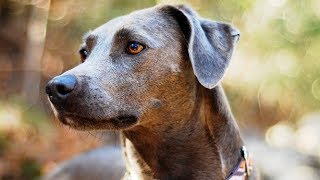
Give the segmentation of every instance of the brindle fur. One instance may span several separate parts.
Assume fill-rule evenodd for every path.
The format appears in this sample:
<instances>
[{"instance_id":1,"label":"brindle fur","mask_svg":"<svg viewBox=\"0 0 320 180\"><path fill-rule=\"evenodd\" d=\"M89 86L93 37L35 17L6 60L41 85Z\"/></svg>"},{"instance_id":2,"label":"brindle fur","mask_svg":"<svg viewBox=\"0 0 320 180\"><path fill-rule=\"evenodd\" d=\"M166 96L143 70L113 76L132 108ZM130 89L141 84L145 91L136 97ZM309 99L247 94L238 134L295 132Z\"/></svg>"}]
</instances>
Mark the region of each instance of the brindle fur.
<instances>
[{"instance_id":1,"label":"brindle fur","mask_svg":"<svg viewBox=\"0 0 320 180\"><path fill-rule=\"evenodd\" d=\"M77 87L72 91L63 105L53 105L56 114L63 123L73 128L81 130L104 130L109 129L121 131L123 152L127 170L123 179L224 179L240 158L240 148L243 144L238 127L233 117L222 88L219 82L223 76L230 61L239 33L235 28L230 25L200 18L193 10L185 6L162 5L134 12L128 15L114 19L86 34L83 45L89 50L89 56L85 62L63 74L71 74L76 76L78 81ZM129 41L139 41L148 47L138 55L127 55L124 50ZM119 120L119 116L137 117L127 122Z\"/></svg>"}]
</instances>

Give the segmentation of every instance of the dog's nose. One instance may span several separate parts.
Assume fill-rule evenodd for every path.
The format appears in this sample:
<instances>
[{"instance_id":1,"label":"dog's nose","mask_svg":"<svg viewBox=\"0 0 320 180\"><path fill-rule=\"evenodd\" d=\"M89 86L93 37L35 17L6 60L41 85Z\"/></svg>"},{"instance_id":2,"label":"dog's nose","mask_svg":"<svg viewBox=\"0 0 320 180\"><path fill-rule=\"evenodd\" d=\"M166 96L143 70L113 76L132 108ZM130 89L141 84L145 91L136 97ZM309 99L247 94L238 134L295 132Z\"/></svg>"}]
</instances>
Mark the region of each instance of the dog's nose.
<instances>
[{"instance_id":1,"label":"dog's nose","mask_svg":"<svg viewBox=\"0 0 320 180\"><path fill-rule=\"evenodd\" d=\"M63 100L75 89L77 82L77 80L75 76L73 75L66 75L62 76L59 76L49 81L46 87L46 92L49 97L53 103L59 101Z\"/></svg>"}]
</instances>

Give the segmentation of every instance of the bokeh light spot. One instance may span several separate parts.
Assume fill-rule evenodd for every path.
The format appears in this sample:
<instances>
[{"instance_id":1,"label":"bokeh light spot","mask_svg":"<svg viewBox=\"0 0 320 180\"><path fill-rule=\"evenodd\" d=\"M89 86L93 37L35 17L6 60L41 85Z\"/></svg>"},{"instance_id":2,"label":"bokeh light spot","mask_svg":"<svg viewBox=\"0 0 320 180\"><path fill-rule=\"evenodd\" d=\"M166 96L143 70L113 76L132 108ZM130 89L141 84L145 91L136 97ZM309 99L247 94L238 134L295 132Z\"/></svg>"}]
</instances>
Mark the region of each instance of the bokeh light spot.
<instances>
[{"instance_id":1,"label":"bokeh light spot","mask_svg":"<svg viewBox=\"0 0 320 180\"><path fill-rule=\"evenodd\" d=\"M320 78L316 80L312 83L312 93L315 98L319 100L320 100Z\"/></svg>"},{"instance_id":2,"label":"bokeh light spot","mask_svg":"<svg viewBox=\"0 0 320 180\"><path fill-rule=\"evenodd\" d=\"M314 169L308 166L298 166L289 171L284 172L284 174L278 178L276 179L287 180L315 180L317 179L317 175Z\"/></svg>"},{"instance_id":3,"label":"bokeh light spot","mask_svg":"<svg viewBox=\"0 0 320 180\"><path fill-rule=\"evenodd\" d=\"M279 70L281 74L292 77L297 76L297 75L299 71L297 63L298 61L294 54L294 53L287 51L281 51L279 52L273 56L272 56L276 66Z\"/></svg>"},{"instance_id":4,"label":"bokeh light spot","mask_svg":"<svg viewBox=\"0 0 320 180\"><path fill-rule=\"evenodd\" d=\"M276 147L287 147L291 145L294 141L294 131L292 127L288 124L283 123L279 123L273 126L268 129L265 136L268 143L269 144Z\"/></svg>"},{"instance_id":5,"label":"bokeh light spot","mask_svg":"<svg viewBox=\"0 0 320 180\"><path fill-rule=\"evenodd\" d=\"M9 106L5 107L2 107L0 110L0 131L6 131L17 128L20 126L21 122L21 112L19 108L18 107L14 107Z\"/></svg>"},{"instance_id":6,"label":"bokeh light spot","mask_svg":"<svg viewBox=\"0 0 320 180\"><path fill-rule=\"evenodd\" d=\"M312 155L317 156L317 154L320 149L320 143L319 145L320 139L320 135L319 131L320 127L320 113L313 113L311 114L306 115L300 120L299 124L299 128L296 133L296 143L298 150L302 152L303 153Z\"/></svg>"}]
</instances>

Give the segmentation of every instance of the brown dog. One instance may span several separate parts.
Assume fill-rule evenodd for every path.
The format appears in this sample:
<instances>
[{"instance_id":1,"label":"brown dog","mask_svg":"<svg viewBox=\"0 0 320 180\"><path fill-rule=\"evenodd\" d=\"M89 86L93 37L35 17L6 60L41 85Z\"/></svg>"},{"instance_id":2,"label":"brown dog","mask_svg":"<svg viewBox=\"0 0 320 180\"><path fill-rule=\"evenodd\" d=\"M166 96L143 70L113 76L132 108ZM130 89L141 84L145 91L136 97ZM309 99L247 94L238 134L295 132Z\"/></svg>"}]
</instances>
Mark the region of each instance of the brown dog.
<instances>
[{"instance_id":1,"label":"brown dog","mask_svg":"<svg viewBox=\"0 0 320 180\"><path fill-rule=\"evenodd\" d=\"M194 11L187 7L165 5L137 11L110 21L86 35L80 53L83 63L55 78L48 83L46 90L57 116L61 122L73 128L81 130L119 130L122 134L122 143L126 167L125 179L233 179L238 173L240 164L244 163L242 168L247 174L251 168L245 150L240 151L243 145L239 131L219 82L225 73L228 66L236 43L239 37L239 31L227 24L211 21L198 17ZM245 174L240 178L247 178Z\"/></svg>"}]
</instances>

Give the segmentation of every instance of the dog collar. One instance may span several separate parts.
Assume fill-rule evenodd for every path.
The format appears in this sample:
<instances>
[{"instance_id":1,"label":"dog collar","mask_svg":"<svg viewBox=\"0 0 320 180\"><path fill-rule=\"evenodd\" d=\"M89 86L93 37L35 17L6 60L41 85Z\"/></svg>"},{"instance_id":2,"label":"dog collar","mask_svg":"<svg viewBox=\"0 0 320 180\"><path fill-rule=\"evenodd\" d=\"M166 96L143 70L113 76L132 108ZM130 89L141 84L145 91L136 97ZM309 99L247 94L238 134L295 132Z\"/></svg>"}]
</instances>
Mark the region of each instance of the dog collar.
<instances>
[{"instance_id":1,"label":"dog collar","mask_svg":"<svg viewBox=\"0 0 320 180\"><path fill-rule=\"evenodd\" d=\"M250 176L250 173L253 167L252 166L252 161L250 157L249 156L248 151L247 151L245 146L242 146L240 150L241 157L240 157L239 161L235 167L232 170L227 177L226 180L242 180L246 179L247 176Z\"/></svg>"}]
</instances>

